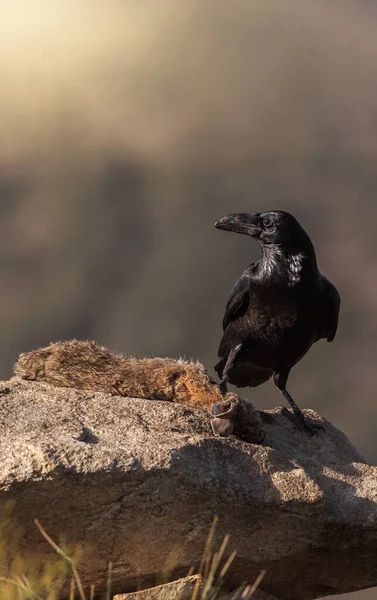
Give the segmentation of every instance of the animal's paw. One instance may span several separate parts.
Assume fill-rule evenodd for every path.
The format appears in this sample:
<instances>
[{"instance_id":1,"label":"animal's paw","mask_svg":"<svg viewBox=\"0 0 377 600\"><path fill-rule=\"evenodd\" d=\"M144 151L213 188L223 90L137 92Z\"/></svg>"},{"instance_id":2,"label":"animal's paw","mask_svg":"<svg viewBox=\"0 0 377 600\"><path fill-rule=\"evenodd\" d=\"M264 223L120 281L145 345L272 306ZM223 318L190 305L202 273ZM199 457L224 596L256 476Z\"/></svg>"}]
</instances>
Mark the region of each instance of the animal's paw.
<instances>
[{"instance_id":1,"label":"animal's paw","mask_svg":"<svg viewBox=\"0 0 377 600\"><path fill-rule=\"evenodd\" d=\"M264 438L264 431L261 418L251 402L240 398L236 394L228 393L223 402L214 404L212 408L212 414L215 418L211 421L212 429L216 435L226 436L232 433L246 442L260 444Z\"/></svg>"},{"instance_id":2,"label":"animal's paw","mask_svg":"<svg viewBox=\"0 0 377 600\"><path fill-rule=\"evenodd\" d=\"M213 404L211 412L212 412L212 416L222 418L232 418L236 415L238 407L240 403L240 399L235 394L227 393L225 398L223 402Z\"/></svg>"},{"instance_id":3,"label":"animal's paw","mask_svg":"<svg viewBox=\"0 0 377 600\"><path fill-rule=\"evenodd\" d=\"M216 418L211 419L211 425L213 433L217 436L226 437L232 434L234 429L234 424L231 419L221 418L216 417Z\"/></svg>"}]
</instances>

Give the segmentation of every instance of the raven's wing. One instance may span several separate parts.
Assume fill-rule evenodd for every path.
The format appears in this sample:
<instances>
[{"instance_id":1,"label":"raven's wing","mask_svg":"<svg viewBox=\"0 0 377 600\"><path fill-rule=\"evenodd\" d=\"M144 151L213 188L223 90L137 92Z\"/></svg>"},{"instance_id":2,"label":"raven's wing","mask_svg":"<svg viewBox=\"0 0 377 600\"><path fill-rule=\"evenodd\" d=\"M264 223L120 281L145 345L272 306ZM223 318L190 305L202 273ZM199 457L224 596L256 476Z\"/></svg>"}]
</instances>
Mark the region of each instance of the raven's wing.
<instances>
[{"instance_id":1,"label":"raven's wing","mask_svg":"<svg viewBox=\"0 0 377 600\"><path fill-rule=\"evenodd\" d=\"M237 283L228 301L223 319L223 332L227 329L228 325L240 317L244 316L247 311L251 314L257 323L258 328L276 329L283 330L292 327L297 318L297 310L295 306L290 303L285 304L284 301L280 301L273 305L268 306L264 304L261 305L260 294L256 293L255 287L258 287L258 283L253 278L253 270L256 263L252 263L246 270ZM252 327L249 323L249 328Z\"/></svg>"},{"instance_id":2,"label":"raven's wing","mask_svg":"<svg viewBox=\"0 0 377 600\"><path fill-rule=\"evenodd\" d=\"M329 342L333 341L336 334L338 323L341 299L338 291L332 283L327 280L328 279L321 274L322 298L322 309L320 317L319 329L318 331L317 340L324 338Z\"/></svg>"},{"instance_id":3,"label":"raven's wing","mask_svg":"<svg viewBox=\"0 0 377 600\"><path fill-rule=\"evenodd\" d=\"M250 278L246 275L243 274L235 286L233 291L227 303L223 320L223 330L225 331L230 322L245 314L248 308L250 299Z\"/></svg>"}]
</instances>

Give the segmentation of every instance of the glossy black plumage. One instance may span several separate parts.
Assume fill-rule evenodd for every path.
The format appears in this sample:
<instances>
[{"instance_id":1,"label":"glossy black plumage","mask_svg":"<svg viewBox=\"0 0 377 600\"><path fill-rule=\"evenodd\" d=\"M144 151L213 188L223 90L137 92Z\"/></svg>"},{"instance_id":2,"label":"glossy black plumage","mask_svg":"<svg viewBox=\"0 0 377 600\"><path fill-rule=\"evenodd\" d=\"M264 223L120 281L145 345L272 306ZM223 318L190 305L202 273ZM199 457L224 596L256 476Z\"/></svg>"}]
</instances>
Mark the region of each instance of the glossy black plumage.
<instances>
[{"instance_id":1,"label":"glossy black plumage","mask_svg":"<svg viewBox=\"0 0 377 600\"><path fill-rule=\"evenodd\" d=\"M286 390L286 383L290 370L306 353L315 341L324 338L331 342L336 334L340 304L339 292L318 270L314 247L309 237L294 217L283 211L271 211L264 213L243 213L228 215L215 224L217 228L249 235L258 241L262 250L262 257L246 269L237 283L227 303L223 321L223 334L218 353L220 360L215 368L222 380L221 387L225 392L228 381L238 387L257 386L273 377L275 384L292 406L295 420L309 431L313 430L305 421L303 415Z\"/></svg>"}]
</instances>

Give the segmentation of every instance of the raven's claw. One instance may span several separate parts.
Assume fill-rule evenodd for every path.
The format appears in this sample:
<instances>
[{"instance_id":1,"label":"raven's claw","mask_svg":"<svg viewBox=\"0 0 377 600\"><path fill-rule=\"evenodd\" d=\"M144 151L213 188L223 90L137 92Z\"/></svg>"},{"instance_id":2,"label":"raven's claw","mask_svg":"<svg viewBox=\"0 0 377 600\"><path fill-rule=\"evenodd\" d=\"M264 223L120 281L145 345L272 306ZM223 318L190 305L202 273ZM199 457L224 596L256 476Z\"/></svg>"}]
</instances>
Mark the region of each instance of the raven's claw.
<instances>
[{"instance_id":1,"label":"raven's claw","mask_svg":"<svg viewBox=\"0 0 377 600\"><path fill-rule=\"evenodd\" d=\"M299 429L307 431L311 436L318 435L318 432L321 431L325 432L326 430L322 425L314 423L310 424L305 418L303 414L290 412L286 407L279 407L281 414L295 424L295 426Z\"/></svg>"}]
</instances>

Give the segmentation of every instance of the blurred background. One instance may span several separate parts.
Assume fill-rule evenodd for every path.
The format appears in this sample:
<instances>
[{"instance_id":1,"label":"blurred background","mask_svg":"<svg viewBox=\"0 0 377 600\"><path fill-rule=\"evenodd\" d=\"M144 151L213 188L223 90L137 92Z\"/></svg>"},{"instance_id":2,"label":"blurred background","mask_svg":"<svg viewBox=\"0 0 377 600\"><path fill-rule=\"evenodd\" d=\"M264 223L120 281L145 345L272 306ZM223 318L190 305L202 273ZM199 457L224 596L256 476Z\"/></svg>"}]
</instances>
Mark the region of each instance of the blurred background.
<instances>
[{"instance_id":1,"label":"blurred background","mask_svg":"<svg viewBox=\"0 0 377 600\"><path fill-rule=\"evenodd\" d=\"M210 0L64 0L3 0L0 5L0 298L2 341L0 348L0 376L7 379L19 352L71 337L90 339L128 354L196 357L211 368L215 364L224 307L233 285L245 267L258 256L258 246L248 238L215 230L212 223L229 212L283 209L293 212L314 240L321 270L335 283L343 295L339 334L333 344L318 343L294 370L288 387L300 406L314 408L343 430L370 459L377 460L377 371L375 360L377 353L377 167L377 5L369 0L277 0L273 2ZM261 407L273 407L282 401L271 383L247 392ZM357 594L358 599L376 596L372 591Z\"/></svg>"}]
</instances>

